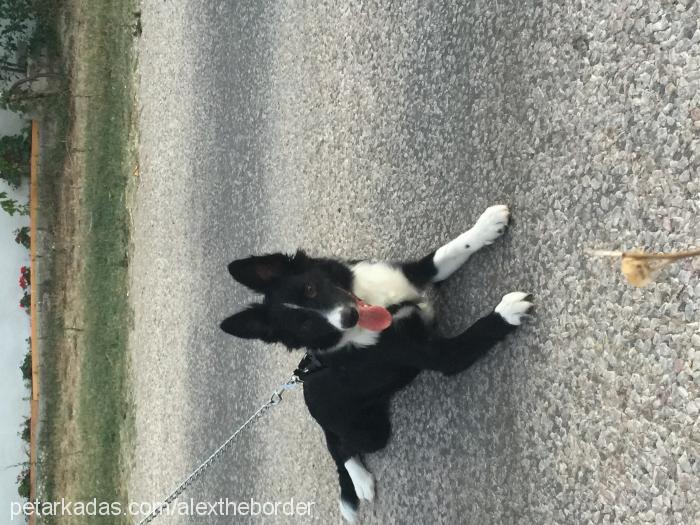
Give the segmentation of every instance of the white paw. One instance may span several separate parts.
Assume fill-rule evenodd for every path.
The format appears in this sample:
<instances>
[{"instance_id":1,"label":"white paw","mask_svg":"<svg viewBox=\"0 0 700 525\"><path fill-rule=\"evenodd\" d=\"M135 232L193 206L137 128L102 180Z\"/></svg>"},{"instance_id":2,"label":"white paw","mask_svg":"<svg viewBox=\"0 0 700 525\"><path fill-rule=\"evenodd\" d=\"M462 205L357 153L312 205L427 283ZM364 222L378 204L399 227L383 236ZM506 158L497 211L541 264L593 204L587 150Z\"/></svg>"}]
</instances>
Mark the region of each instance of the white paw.
<instances>
[{"instance_id":1,"label":"white paw","mask_svg":"<svg viewBox=\"0 0 700 525\"><path fill-rule=\"evenodd\" d=\"M341 498L339 501L340 510L343 517L348 523L353 524L357 524L358 514L357 509L352 505L346 501Z\"/></svg>"},{"instance_id":2,"label":"white paw","mask_svg":"<svg viewBox=\"0 0 700 525\"><path fill-rule=\"evenodd\" d=\"M362 500L373 501L374 497L374 491L375 483L372 474L368 472L359 460L355 458L352 458L345 462L345 466L352 480L357 496Z\"/></svg>"},{"instance_id":3,"label":"white paw","mask_svg":"<svg viewBox=\"0 0 700 525\"><path fill-rule=\"evenodd\" d=\"M356 477L352 477L353 484L357 495L359 499L371 502L374 498L374 490L375 484L374 479L371 473L364 471Z\"/></svg>"},{"instance_id":4,"label":"white paw","mask_svg":"<svg viewBox=\"0 0 700 525\"><path fill-rule=\"evenodd\" d=\"M509 217L509 208L505 205L496 205L488 208L484 211L470 231L473 234L474 242L477 246L471 247L477 249L481 246L489 245L493 243L497 238L503 234L508 223Z\"/></svg>"},{"instance_id":5,"label":"white paw","mask_svg":"<svg viewBox=\"0 0 700 525\"><path fill-rule=\"evenodd\" d=\"M527 317L527 313L533 305L529 300L529 294L522 292L513 292L503 296L500 302L495 308L495 312L499 314L505 321L511 325L521 325L523 318Z\"/></svg>"}]
</instances>

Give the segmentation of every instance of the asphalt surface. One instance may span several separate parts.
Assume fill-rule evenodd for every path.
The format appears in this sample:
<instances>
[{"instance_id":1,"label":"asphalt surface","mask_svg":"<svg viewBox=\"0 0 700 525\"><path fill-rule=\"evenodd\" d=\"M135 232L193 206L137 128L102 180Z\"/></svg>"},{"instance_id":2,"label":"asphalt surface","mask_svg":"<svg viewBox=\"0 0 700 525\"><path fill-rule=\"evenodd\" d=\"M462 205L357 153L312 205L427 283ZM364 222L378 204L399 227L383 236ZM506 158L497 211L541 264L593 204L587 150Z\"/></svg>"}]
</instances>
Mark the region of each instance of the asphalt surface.
<instances>
[{"instance_id":1,"label":"asphalt surface","mask_svg":"<svg viewBox=\"0 0 700 525\"><path fill-rule=\"evenodd\" d=\"M132 501L157 501L240 424L292 370L300 357L276 346L239 341L220 332L217 323L255 297L230 279L225 264L246 254L307 248L311 253L348 257L402 258L422 255L467 229L489 204L508 203L515 221L507 236L477 255L437 293L437 310L443 332L454 333L497 304L502 294L519 289L536 294L537 317L472 370L448 380L430 372L421 376L393 404L394 437L388 448L366 460L377 479L377 501L361 508L362 523L529 524L628 523L685 524L700 523L700 263L679 262L644 290L627 286L612 262L585 256L587 248L673 250L700 244L700 9L694 0L591 2L478 1L474 2L200 2L143 0L140 49L141 175L134 218L132 357L137 438L130 491ZM339 523L336 476L319 429L304 410L301 392L294 392L236 442L235 448L186 494L184 500L314 501L311 516L255 518L254 523ZM245 517L162 517L164 523L237 523Z\"/></svg>"}]
</instances>

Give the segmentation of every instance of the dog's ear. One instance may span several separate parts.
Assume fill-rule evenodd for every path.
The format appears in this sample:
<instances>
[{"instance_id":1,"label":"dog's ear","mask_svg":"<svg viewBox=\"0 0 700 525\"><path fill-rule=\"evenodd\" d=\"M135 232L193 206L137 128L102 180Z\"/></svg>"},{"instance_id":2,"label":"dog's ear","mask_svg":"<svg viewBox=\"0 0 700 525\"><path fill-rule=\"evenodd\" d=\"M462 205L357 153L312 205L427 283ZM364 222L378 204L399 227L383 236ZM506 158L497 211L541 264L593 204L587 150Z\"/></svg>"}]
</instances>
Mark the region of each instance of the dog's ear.
<instances>
[{"instance_id":1,"label":"dog's ear","mask_svg":"<svg viewBox=\"0 0 700 525\"><path fill-rule=\"evenodd\" d=\"M222 330L234 336L246 339L260 339L267 342L275 342L274 332L269 323L268 310L266 306L262 304L253 304L246 309L225 319L220 325Z\"/></svg>"},{"instance_id":2,"label":"dog's ear","mask_svg":"<svg viewBox=\"0 0 700 525\"><path fill-rule=\"evenodd\" d=\"M299 271L306 260L306 256L300 251L293 257L280 253L261 256L253 256L231 262L227 267L234 279L247 287L259 293L266 293L273 282L281 277L293 274Z\"/></svg>"}]
</instances>

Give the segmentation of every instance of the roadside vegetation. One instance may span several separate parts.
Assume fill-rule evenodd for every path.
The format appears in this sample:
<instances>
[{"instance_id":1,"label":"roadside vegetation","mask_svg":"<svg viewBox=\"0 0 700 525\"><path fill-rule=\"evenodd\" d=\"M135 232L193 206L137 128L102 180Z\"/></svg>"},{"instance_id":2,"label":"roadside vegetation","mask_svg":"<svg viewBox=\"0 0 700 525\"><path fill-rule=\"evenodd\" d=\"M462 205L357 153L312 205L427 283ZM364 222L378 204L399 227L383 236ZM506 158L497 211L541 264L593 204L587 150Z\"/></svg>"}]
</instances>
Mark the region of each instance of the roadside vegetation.
<instances>
[{"instance_id":1,"label":"roadside vegetation","mask_svg":"<svg viewBox=\"0 0 700 525\"><path fill-rule=\"evenodd\" d=\"M48 500L125 502L132 423L126 347L130 320L127 298L129 251L129 194L137 161L133 77L135 63L133 44L137 22L133 1L95 2L88 0L34 0L32 6L43 69L14 92L11 104L35 115L43 134L39 174L38 214L45 240L40 245L43 268L38 282L39 292L49 306L40 313L40 349L41 401L38 447L38 498ZM95 517L46 518L39 523L95 523ZM38 74L50 80L49 88L39 93L32 88ZM127 523L126 518L108 517L104 523ZM27 232L17 231L18 242L28 242ZM28 493L27 478L23 476L20 491Z\"/></svg>"},{"instance_id":2,"label":"roadside vegetation","mask_svg":"<svg viewBox=\"0 0 700 525\"><path fill-rule=\"evenodd\" d=\"M51 36L43 23L46 19L46 5L30 0L0 0L0 99L0 108L21 114L39 108L31 86L34 66L40 62ZM28 185L30 173L30 155L31 151L30 128L28 124L17 134L0 136L0 176L5 188L15 190ZM17 491L22 498L30 497L30 452L33 422L31 417L26 417L17 433L26 444L27 459L13 466L20 468L17 478ZM20 266L19 271L19 285L22 295L18 306L29 315L31 303L31 274L28 266ZM0 191L0 210L11 215L29 215L29 203L18 202L5 191ZM27 338L27 352L19 368L28 394L27 401L31 400L33 390L31 338ZM15 230L15 242L30 250L30 226L23 226ZM19 89L23 84L30 89Z\"/></svg>"}]
</instances>

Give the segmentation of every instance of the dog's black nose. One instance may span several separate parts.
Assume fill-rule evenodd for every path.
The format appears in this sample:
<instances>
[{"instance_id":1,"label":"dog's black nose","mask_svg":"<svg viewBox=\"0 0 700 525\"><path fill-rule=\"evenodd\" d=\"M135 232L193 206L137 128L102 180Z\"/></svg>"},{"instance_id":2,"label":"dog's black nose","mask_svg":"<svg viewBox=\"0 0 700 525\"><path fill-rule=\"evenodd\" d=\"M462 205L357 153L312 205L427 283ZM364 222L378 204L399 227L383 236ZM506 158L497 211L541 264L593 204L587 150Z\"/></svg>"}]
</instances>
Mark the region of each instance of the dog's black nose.
<instances>
[{"instance_id":1,"label":"dog's black nose","mask_svg":"<svg viewBox=\"0 0 700 525\"><path fill-rule=\"evenodd\" d=\"M359 319L359 314L356 308L352 307L345 307L341 313L340 319L342 328L345 329L353 327L356 325Z\"/></svg>"}]
</instances>

